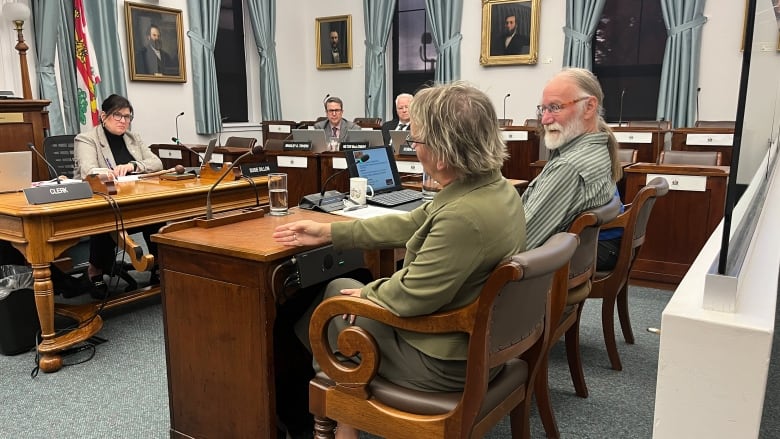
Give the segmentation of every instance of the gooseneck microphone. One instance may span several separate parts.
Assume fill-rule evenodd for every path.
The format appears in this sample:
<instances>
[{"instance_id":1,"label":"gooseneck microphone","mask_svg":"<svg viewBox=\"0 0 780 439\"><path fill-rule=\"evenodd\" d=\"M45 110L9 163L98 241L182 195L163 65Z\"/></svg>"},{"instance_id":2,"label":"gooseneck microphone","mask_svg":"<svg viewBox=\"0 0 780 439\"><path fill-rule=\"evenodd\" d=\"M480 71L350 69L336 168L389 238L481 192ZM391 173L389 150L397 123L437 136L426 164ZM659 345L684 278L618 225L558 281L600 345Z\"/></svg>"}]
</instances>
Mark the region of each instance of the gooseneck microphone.
<instances>
[{"instance_id":1,"label":"gooseneck microphone","mask_svg":"<svg viewBox=\"0 0 780 439\"><path fill-rule=\"evenodd\" d=\"M323 101L323 106L327 100L330 96L329 92L328 94L324 95L326 96L324 97L322 103Z\"/></svg>"},{"instance_id":2,"label":"gooseneck microphone","mask_svg":"<svg viewBox=\"0 0 780 439\"><path fill-rule=\"evenodd\" d=\"M510 93L508 93L504 96L503 103L503 115L502 117L505 121L506 117L506 106L507 98L511 97L510 96Z\"/></svg>"},{"instance_id":3,"label":"gooseneck microphone","mask_svg":"<svg viewBox=\"0 0 780 439\"><path fill-rule=\"evenodd\" d=\"M177 115L175 119L175 125L176 135L176 139L178 139L180 138L179 133L179 128L178 123L179 117L183 116L184 114L183 110L182 112Z\"/></svg>"},{"instance_id":4,"label":"gooseneck microphone","mask_svg":"<svg viewBox=\"0 0 780 439\"><path fill-rule=\"evenodd\" d=\"M179 138L175 137L170 138L175 144L183 147L191 153L200 157L201 161L205 163L205 159L204 155L194 150L194 149L187 145L182 143Z\"/></svg>"},{"instance_id":5,"label":"gooseneck microphone","mask_svg":"<svg viewBox=\"0 0 780 439\"><path fill-rule=\"evenodd\" d=\"M320 198L318 201L318 206L322 206L322 201L325 196L326 189L328 184L332 179L348 170L348 168L344 168L339 170L328 177L323 184L322 189L320 193Z\"/></svg>"},{"instance_id":6,"label":"gooseneck microphone","mask_svg":"<svg viewBox=\"0 0 780 439\"><path fill-rule=\"evenodd\" d=\"M55 167L39 152L37 150L32 142L27 143L28 148L32 150L39 158L41 158L48 167L50 171L53 176L54 180L56 180L57 184L61 184L60 180Z\"/></svg>"},{"instance_id":7,"label":"gooseneck microphone","mask_svg":"<svg viewBox=\"0 0 780 439\"><path fill-rule=\"evenodd\" d=\"M625 92L624 88L621 93L620 103L619 112L619 116L618 127L622 127L622 121L623 105Z\"/></svg>"},{"instance_id":8,"label":"gooseneck microphone","mask_svg":"<svg viewBox=\"0 0 780 439\"><path fill-rule=\"evenodd\" d=\"M221 135L224 129L223 124L230 116L231 115L226 115L221 118L220 123L220 131L216 134L218 134L217 146L222 147L221 140Z\"/></svg>"},{"instance_id":9,"label":"gooseneck microphone","mask_svg":"<svg viewBox=\"0 0 780 439\"><path fill-rule=\"evenodd\" d=\"M239 162L246 157L253 154L258 154L262 152L263 148L262 144L257 144L248 151L239 156L236 160L232 162L228 168L224 171L216 181L210 188L207 193L206 206L206 220L210 220L213 218L211 200L211 196L212 192L217 185L223 180L226 175L228 175Z\"/></svg>"},{"instance_id":10,"label":"gooseneck microphone","mask_svg":"<svg viewBox=\"0 0 780 439\"><path fill-rule=\"evenodd\" d=\"M699 101L699 97L701 89L701 87L698 87L697 89L696 100L696 118L695 122L698 122L699 118L699 106L700 108Z\"/></svg>"}]
</instances>

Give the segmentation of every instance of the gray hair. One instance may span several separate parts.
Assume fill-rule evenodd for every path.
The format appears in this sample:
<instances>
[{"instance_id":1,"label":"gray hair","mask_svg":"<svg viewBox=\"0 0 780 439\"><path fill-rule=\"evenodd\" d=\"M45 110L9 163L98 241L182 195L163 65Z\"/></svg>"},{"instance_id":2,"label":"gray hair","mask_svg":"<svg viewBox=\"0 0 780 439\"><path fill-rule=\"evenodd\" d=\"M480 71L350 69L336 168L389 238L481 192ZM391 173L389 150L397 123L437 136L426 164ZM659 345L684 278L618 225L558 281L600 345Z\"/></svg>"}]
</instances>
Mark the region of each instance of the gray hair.
<instances>
[{"instance_id":1,"label":"gray hair","mask_svg":"<svg viewBox=\"0 0 780 439\"><path fill-rule=\"evenodd\" d=\"M598 107L597 112L598 117L597 126L598 131L608 133L608 148L612 165L612 177L615 182L619 181L622 177L622 167L619 161L618 156L619 143L615 137L613 132L606 122L603 117L604 112L603 105L604 95L600 84L597 78L591 71L581 68L564 68L558 75L566 78L572 81L580 91L587 95L592 96L596 98Z\"/></svg>"},{"instance_id":2,"label":"gray hair","mask_svg":"<svg viewBox=\"0 0 780 439\"><path fill-rule=\"evenodd\" d=\"M423 89L416 94L410 106L410 119L416 135L431 152L435 159L444 163L459 178L466 178L499 170L508 156L505 145L502 139L494 107L486 94L462 80Z\"/></svg>"},{"instance_id":3,"label":"gray hair","mask_svg":"<svg viewBox=\"0 0 780 439\"><path fill-rule=\"evenodd\" d=\"M395 105L397 106L400 98L407 98L411 100L415 97L411 94L407 93L402 93L398 95L397 95L395 99Z\"/></svg>"}]
</instances>

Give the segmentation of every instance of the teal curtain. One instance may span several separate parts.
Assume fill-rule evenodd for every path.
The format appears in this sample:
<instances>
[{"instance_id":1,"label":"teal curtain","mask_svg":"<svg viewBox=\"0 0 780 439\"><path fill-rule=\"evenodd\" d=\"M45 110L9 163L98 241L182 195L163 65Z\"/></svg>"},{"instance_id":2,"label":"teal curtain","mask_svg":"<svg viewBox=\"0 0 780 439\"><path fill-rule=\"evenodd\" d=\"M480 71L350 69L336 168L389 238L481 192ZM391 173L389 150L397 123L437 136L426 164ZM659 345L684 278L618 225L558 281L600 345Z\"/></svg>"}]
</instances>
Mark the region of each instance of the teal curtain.
<instances>
[{"instance_id":1,"label":"teal curtain","mask_svg":"<svg viewBox=\"0 0 780 439\"><path fill-rule=\"evenodd\" d=\"M463 0L452 0L447 2L436 0L425 0L426 9L428 13L432 34L437 51L437 61L435 71L435 81L442 84L460 79L460 57L462 34L460 33L461 27L463 4Z\"/></svg>"},{"instance_id":2,"label":"teal curtain","mask_svg":"<svg viewBox=\"0 0 780 439\"><path fill-rule=\"evenodd\" d=\"M116 2L101 0L84 0L84 6L87 24L92 42L94 46L92 50L95 55L100 75L101 81L96 87L98 105L111 94L117 94L127 97L126 76L117 27L117 13Z\"/></svg>"},{"instance_id":3,"label":"teal curtain","mask_svg":"<svg viewBox=\"0 0 780 439\"><path fill-rule=\"evenodd\" d=\"M591 43L603 11L606 0L567 0L566 7L566 25L563 29L564 33L564 51L562 63L563 67L577 67L592 70L592 48Z\"/></svg>"},{"instance_id":4,"label":"teal curtain","mask_svg":"<svg viewBox=\"0 0 780 439\"><path fill-rule=\"evenodd\" d=\"M387 42L390 32L396 0L363 0L363 4L366 40L365 69L365 79L366 107L364 113L366 117L380 117L385 121L386 101L386 52Z\"/></svg>"},{"instance_id":5,"label":"teal curtain","mask_svg":"<svg viewBox=\"0 0 780 439\"><path fill-rule=\"evenodd\" d=\"M221 121L214 53L221 2L220 0L187 0L190 29L187 34L191 42L191 57L196 133L201 134L213 134L221 131Z\"/></svg>"},{"instance_id":6,"label":"teal curtain","mask_svg":"<svg viewBox=\"0 0 780 439\"><path fill-rule=\"evenodd\" d=\"M260 58L260 78L261 108L263 120L282 120L281 100L279 87L278 66L275 45L276 11L275 0L247 0L252 28L255 41Z\"/></svg>"},{"instance_id":7,"label":"teal curtain","mask_svg":"<svg viewBox=\"0 0 780 439\"><path fill-rule=\"evenodd\" d=\"M78 103L76 77L75 50L74 8L72 0L58 2L60 7L57 48L60 76L60 83L63 105L63 115L66 134L78 134L80 130L78 118Z\"/></svg>"},{"instance_id":8,"label":"teal curtain","mask_svg":"<svg viewBox=\"0 0 780 439\"><path fill-rule=\"evenodd\" d=\"M706 0L661 0L661 7L668 34L662 68L657 113L658 119L670 120L674 128L693 126L695 121L696 102L702 35L702 27L708 19L703 15Z\"/></svg>"},{"instance_id":9,"label":"teal curtain","mask_svg":"<svg viewBox=\"0 0 780 439\"><path fill-rule=\"evenodd\" d=\"M45 32L35 32L35 43L38 58L37 65L37 74L40 98L52 101L48 107L50 127L50 135L57 135L69 134L65 128L54 66L58 37L62 34L59 30L60 16L60 7L56 2L40 0L31 3L34 29L49 29Z\"/></svg>"}]
</instances>

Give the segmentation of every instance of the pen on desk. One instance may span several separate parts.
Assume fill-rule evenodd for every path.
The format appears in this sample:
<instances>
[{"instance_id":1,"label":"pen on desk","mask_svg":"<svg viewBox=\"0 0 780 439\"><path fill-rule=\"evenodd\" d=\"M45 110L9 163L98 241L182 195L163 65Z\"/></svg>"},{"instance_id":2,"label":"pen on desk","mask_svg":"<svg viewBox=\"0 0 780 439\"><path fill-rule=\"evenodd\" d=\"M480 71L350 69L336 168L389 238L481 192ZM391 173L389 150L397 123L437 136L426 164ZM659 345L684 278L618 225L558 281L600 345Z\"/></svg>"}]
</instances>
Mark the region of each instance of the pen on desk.
<instances>
[{"instance_id":1,"label":"pen on desk","mask_svg":"<svg viewBox=\"0 0 780 439\"><path fill-rule=\"evenodd\" d=\"M110 170L113 170L114 168L111 161L108 157L105 157L105 162L107 166Z\"/></svg>"}]
</instances>

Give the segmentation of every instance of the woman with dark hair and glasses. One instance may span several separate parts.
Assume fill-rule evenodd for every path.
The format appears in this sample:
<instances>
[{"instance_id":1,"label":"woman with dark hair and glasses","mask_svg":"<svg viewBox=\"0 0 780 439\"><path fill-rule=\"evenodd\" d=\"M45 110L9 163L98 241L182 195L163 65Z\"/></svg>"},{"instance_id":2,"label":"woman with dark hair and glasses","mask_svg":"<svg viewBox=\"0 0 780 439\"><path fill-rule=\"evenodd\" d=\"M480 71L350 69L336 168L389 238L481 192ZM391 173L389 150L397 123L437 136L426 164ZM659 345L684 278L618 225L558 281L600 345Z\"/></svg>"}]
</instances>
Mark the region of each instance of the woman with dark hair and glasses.
<instances>
[{"instance_id":1,"label":"woman with dark hair and glasses","mask_svg":"<svg viewBox=\"0 0 780 439\"><path fill-rule=\"evenodd\" d=\"M127 98L113 94L103 101L100 116L101 125L90 131L76 135L74 142L74 157L75 163L74 178L82 179L91 174L108 172L116 177L136 173L145 173L163 170L162 162L141 139L139 135L128 130L133 119L133 108ZM88 275L93 285L93 295L101 298L106 294L107 287L103 280L103 273L109 272L115 261L115 248L116 244L109 234L101 234L90 237L90 251ZM151 253L156 254L156 249L148 237L159 229L159 226L148 226L136 231L142 231Z\"/></svg>"},{"instance_id":2,"label":"woman with dark hair and glasses","mask_svg":"<svg viewBox=\"0 0 780 439\"><path fill-rule=\"evenodd\" d=\"M474 302L493 269L505 258L525 250L526 245L524 213L521 200L515 189L500 173L507 154L492 102L483 92L461 81L420 90L410 105L411 126L408 142L414 149L424 171L441 184L442 188L431 201L407 213L329 224L303 220L277 226L273 238L285 246L310 246L331 243L338 248L376 249L406 247L403 267L391 276L365 284L348 278L332 280L325 289L324 297L347 295L366 298L401 317L414 317L458 308ZM331 321L331 345L336 346L336 335L352 323L370 332L382 348L378 375L401 386L422 391L460 391L464 387L468 341L467 334L455 333L430 335L396 330L377 321L362 318ZM301 341L308 346L309 313L297 321L295 329ZM339 425L336 438L357 438L357 431L345 425ZM494 377L499 370L490 370L490 378ZM316 300L309 312L320 302Z\"/></svg>"}]
</instances>

